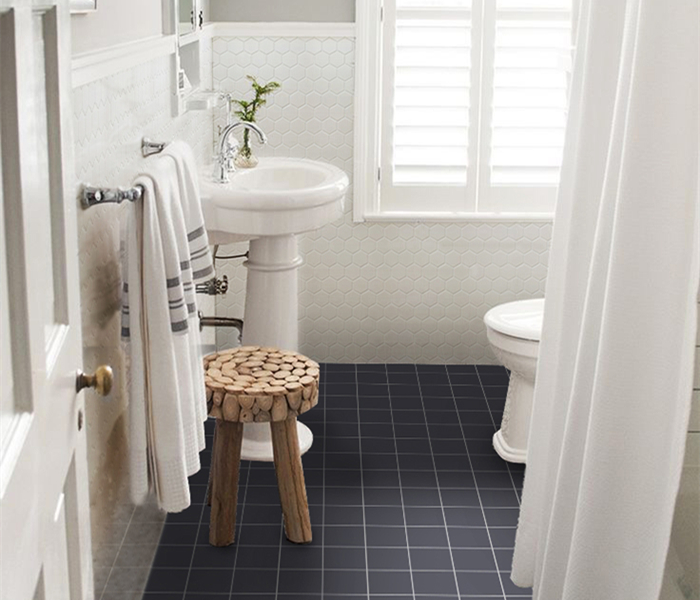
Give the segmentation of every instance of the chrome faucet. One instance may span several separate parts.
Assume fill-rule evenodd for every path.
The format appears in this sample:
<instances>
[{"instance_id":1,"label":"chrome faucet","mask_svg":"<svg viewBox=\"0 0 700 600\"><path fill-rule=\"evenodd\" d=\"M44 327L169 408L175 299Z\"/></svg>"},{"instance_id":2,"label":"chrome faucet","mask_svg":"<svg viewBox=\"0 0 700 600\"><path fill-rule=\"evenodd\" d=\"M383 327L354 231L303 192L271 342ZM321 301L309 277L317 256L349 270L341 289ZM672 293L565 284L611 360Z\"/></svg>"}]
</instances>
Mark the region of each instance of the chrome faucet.
<instances>
[{"instance_id":1,"label":"chrome faucet","mask_svg":"<svg viewBox=\"0 0 700 600\"><path fill-rule=\"evenodd\" d=\"M239 121L226 126L221 133L218 154L216 158L214 177L215 181L219 183L229 183L229 173L235 171L234 159L240 145L237 139L229 140L234 132L239 128L243 128L255 132L261 144L267 144L267 138L263 131L255 124L250 122Z\"/></svg>"}]
</instances>

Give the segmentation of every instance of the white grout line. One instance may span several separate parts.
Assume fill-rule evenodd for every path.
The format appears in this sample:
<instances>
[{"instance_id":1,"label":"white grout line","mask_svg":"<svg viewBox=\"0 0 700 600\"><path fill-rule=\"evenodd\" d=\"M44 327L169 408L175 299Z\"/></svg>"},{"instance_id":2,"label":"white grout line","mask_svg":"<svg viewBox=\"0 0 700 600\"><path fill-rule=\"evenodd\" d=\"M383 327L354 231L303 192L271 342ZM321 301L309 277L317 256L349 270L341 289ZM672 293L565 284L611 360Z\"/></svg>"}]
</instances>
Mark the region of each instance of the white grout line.
<instances>
[{"instance_id":1,"label":"white grout line","mask_svg":"<svg viewBox=\"0 0 700 600\"><path fill-rule=\"evenodd\" d=\"M323 437L322 460L322 490L321 519L321 594L323 597L325 582L325 522L326 500L326 488L325 484L326 462L326 424L327 404L324 396L323 401ZM319 389L325 389L325 381L320 381ZM324 368L322 375L325 380L326 371Z\"/></svg>"},{"instance_id":2,"label":"white grout line","mask_svg":"<svg viewBox=\"0 0 700 600\"><path fill-rule=\"evenodd\" d=\"M457 570L454 563L453 550L451 544L450 535L442 495L442 489L440 486L437 467L431 439L424 399L422 393L422 386L420 380L420 375L416 366L414 366L416 376L422 405L425 425L428 435L427 439L430 447L430 454L433 464L434 469L433 473L436 480L440 503L443 519L445 532L452 565L456 588L457 596L460 597L460 592L459 581L457 575ZM466 450L466 441L465 448Z\"/></svg>"},{"instance_id":3,"label":"white grout line","mask_svg":"<svg viewBox=\"0 0 700 600\"><path fill-rule=\"evenodd\" d=\"M403 488L401 476L401 469L398 449L395 431L395 425L393 417L393 406L391 398L391 388L389 384L388 370L385 364L385 370L387 381L389 404L389 408L391 415L391 423L394 436L393 443L395 451L396 468L398 475L399 487L399 491L401 499L401 506L404 522L403 528L406 541L406 550L408 557L408 562L411 580L412 594L414 598L416 597L411 556L411 548L409 543L408 528L403 492ZM358 403L358 412L359 410L359 401Z\"/></svg>"},{"instance_id":4,"label":"white grout line","mask_svg":"<svg viewBox=\"0 0 700 600\"><path fill-rule=\"evenodd\" d=\"M125 539L130 527L133 520L133 517L138 507L134 506L130 516L129 521L124 531L124 533L119 544L119 547L116 553L112 562L108 576L105 580L104 585L101 592L99 596L99 600L102 600L115 567L116 563L124 545ZM144 585L144 587L147 583L147 580ZM156 551L157 553L157 546Z\"/></svg>"},{"instance_id":5,"label":"white grout line","mask_svg":"<svg viewBox=\"0 0 700 600\"><path fill-rule=\"evenodd\" d=\"M364 596L369 600L370 596L369 569L369 565L367 539L367 532L365 499L364 486L364 480L362 466L363 465L361 426L359 401L359 390L356 395L356 402L358 437L358 447L360 466L360 480L362 499L362 521L364 540L365 562L366 584L366 594ZM355 377L355 383L358 390L359 388L357 377L357 369L355 365L354 371ZM322 594L325 594L325 590L322 589ZM323 436L325 441L327 436Z\"/></svg>"},{"instance_id":6,"label":"white grout line","mask_svg":"<svg viewBox=\"0 0 700 600\"><path fill-rule=\"evenodd\" d=\"M188 568L187 575L183 589L182 596L183 600L185 600L186 595L194 560L194 558L198 544L198 539L202 524L203 518L207 506L206 501L201 507L200 517L197 528L197 532L195 536L195 540L194 545L192 549L192 555L190 560L190 564ZM210 466L211 469L211 463Z\"/></svg>"},{"instance_id":7,"label":"white grout line","mask_svg":"<svg viewBox=\"0 0 700 600\"><path fill-rule=\"evenodd\" d=\"M251 469L249 464L246 474L245 489L242 503L241 504L241 511L239 516L237 513L236 524L237 532L236 539L237 539L232 572L231 589L230 587L229 598L233 599L233 590L236 572L238 555L240 547L240 538L242 530L243 517L245 511L248 487L248 482L250 475ZM239 474L239 493L240 491L240 472Z\"/></svg>"},{"instance_id":8,"label":"white grout line","mask_svg":"<svg viewBox=\"0 0 700 600\"><path fill-rule=\"evenodd\" d=\"M500 423L498 424L495 422L487 394L486 393L485 387L482 382L478 367L479 366L475 366L477 377L486 401L489 413L491 415L491 419L495 428L500 427ZM512 474L510 466L507 461L503 461L506 463L506 467L518 502L518 506L522 505L521 504L520 496Z\"/></svg>"},{"instance_id":9,"label":"white grout line","mask_svg":"<svg viewBox=\"0 0 700 600\"><path fill-rule=\"evenodd\" d=\"M468 445L467 439L463 433L463 438L471 471L474 478L475 487L486 529L489 540L496 569L498 569L498 564L495 550L486 518L486 515L478 485L473 467ZM460 414L456 399L453 392L452 396L460 428L462 427L461 415ZM506 596L505 589L500 571L497 572L503 595L503 600L506 600ZM449 371L445 365L445 369L450 386L452 388L451 380ZM482 394L484 389L482 385Z\"/></svg>"}]
</instances>

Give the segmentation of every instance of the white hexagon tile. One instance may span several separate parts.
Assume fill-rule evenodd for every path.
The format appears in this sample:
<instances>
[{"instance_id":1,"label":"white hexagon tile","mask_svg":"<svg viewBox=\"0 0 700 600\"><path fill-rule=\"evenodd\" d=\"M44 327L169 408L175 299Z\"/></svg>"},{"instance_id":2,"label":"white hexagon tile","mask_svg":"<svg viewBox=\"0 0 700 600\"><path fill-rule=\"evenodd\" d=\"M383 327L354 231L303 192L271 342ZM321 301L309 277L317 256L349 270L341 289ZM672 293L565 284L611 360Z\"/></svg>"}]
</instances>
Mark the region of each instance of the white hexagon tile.
<instances>
[{"instance_id":1,"label":"white hexagon tile","mask_svg":"<svg viewBox=\"0 0 700 600\"><path fill-rule=\"evenodd\" d=\"M351 190L343 220L301 237L300 248L305 263L300 272L300 351L323 361L358 362L481 363L496 362L486 339L483 316L490 307L505 301L543 296L551 228L549 223L389 224L382 223L354 224L351 215ZM269 136L269 145L255 150L261 155L281 155L325 160L352 174L353 149L354 41L350 38L224 37L213 39L214 87L235 92L240 98L248 92L247 73L264 80L278 80L282 85L261 112L259 123ZM231 279L231 292L217 300L217 313L223 316L242 316L246 273L239 261L223 261L218 268ZM237 343L229 332L217 332L217 341L221 347ZM228 253L243 247L221 249Z\"/></svg>"}]
</instances>

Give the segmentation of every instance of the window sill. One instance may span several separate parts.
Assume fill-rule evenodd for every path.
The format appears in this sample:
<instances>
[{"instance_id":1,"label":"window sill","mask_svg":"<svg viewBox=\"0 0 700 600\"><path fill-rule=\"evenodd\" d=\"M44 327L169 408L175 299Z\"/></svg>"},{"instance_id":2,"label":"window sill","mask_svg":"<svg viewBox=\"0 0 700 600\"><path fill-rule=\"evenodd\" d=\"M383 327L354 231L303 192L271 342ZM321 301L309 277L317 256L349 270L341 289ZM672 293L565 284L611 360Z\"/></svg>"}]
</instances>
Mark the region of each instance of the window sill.
<instances>
[{"instance_id":1,"label":"window sill","mask_svg":"<svg viewBox=\"0 0 700 600\"><path fill-rule=\"evenodd\" d=\"M534 213L530 212L516 213L510 212L499 213L485 212L481 213L473 212L410 212L386 212L366 214L355 222L446 222L450 223L471 222L553 222L554 213Z\"/></svg>"}]
</instances>

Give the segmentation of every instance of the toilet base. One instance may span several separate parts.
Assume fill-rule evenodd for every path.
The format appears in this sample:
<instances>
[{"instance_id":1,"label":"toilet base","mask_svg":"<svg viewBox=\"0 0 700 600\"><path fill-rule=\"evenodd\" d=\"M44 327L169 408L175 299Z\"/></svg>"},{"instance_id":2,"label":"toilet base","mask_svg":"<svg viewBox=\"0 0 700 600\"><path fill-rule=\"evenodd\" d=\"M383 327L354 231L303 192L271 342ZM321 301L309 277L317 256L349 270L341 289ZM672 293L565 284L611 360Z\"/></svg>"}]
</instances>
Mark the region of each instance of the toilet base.
<instances>
[{"instance_id":1,"label":"toilet base","mask_svg":"<svg viewBox=\"0 0 700 600\"><path fill-rule=\"evenodd\" d=\"M513 448L507 444L501 430L499 429L492 438L493 446L498 455L506 461L514 463L526 463L526 451L521 449Z\"/></svg>"},{"instance_id":2,"label":"toilet base","mask_svg":"<svg viewBox=\"0 0 700 600\"><path fill-rule=\"evenodd\" d=\"M534 392L534 361L528 370L528 377L523 376L525 360L518 365L521 369L520 373L511 370L510 380L500 429L493 435L493 446L497 453L506 461L516 463L525 463L526 459L532 403Z\"/></svg>"}]
</instances>

